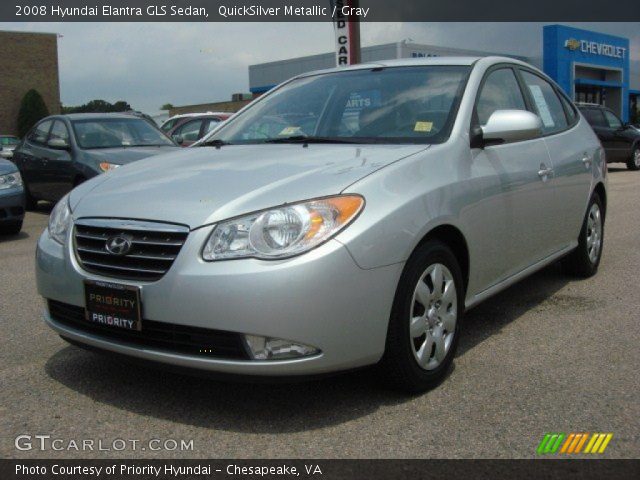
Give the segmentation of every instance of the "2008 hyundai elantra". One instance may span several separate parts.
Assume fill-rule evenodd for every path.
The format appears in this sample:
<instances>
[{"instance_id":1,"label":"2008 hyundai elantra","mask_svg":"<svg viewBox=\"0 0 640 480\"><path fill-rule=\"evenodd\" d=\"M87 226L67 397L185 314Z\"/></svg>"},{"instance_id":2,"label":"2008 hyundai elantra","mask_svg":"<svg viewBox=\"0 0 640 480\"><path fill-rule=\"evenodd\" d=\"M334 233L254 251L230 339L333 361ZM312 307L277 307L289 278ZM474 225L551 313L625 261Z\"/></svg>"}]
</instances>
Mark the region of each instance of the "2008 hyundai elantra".
<instances>
[{"instance_id":1,"label":"2008 hyundai elantra","mask_svg":"<svg viewBox=\"0 0 640 480\"><path fill-rule=\"evenodd\" d=\"M567 96L542 72L514 59L492 57L400 60L304 74L282 84L240 112L196 148L144 160L102 175L76 188L56 205L37 247L38 292L47 300L46 322L65 339L77 344L153 361L211 371L252 376L294 376L318 374L377 364L390 384L412 391L425 390L442 378L453 360L465 310L559 258L570 273L586 277L596 273L601 257L606 203L606 161L598 139Z\"/></svg>"}]
</instances>

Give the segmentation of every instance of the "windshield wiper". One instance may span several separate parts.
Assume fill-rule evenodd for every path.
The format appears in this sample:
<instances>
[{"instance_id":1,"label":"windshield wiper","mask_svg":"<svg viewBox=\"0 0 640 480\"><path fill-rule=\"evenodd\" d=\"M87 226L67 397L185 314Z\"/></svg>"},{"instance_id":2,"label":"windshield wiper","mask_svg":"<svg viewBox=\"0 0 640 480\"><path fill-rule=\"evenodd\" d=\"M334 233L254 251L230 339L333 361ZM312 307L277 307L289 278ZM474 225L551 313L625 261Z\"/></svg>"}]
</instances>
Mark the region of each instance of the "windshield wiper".
<instances>
[{"instance_id":1,"label":"windshield wiper","mask_svg":"<svg viewBox=\"0 0 640 480\"><path fill-rule=\"evenodd\" d=\"M362 143L362 142L346 138L330 137L309 136L301 135L296 135L287 137L268 139L263 142L266 143L290 143L294 144L296 143L309 144L313 143L320 144L347 144Z\"/></svg>"},{"instance_id":2,"label":"windshield wiper","mask_svg":"<svg viewBox=\"0 0 640 480\"><path fill-rule=\"evenodd\" d=\"M156 147L173 146L170 144L161 143L158 143L154 144L134 144L126 145L126 147Z\"/></svg>"},{"instance_id":3,"label":"windshield wiper","mask_svg":"<svg viewBox=\"0 0 640 480\"><path fill-rule=\"evenodd\" d=\"M218 147L218 148L222 146L232 145L232 143L219 139L214 139L209 141L208 141L201 144L201 146L211 146Z\"/></svg>"}]
</instances>

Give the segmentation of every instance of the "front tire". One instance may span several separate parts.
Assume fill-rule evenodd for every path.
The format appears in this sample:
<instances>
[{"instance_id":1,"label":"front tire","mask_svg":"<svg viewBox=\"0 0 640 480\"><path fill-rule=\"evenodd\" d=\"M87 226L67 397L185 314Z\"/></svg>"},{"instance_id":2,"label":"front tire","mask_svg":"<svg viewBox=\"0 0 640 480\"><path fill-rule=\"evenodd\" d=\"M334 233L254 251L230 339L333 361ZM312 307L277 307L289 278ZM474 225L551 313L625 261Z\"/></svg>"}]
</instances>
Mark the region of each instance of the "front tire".
<instances>
[{"instance_id":1,"label":"front tire","mask_svg":"<svg viewBox=\"0 0 640 480\"><path fill-rule=\"evenodd\" d=\"M627 168L630 170L635 171L640 170L640 145L636 145L634 148L631 156L627 162Z\"/></svg>"},{"instance_id":2,"label":"front tire","mask_svg":"<svg viewBox=\"0 0 640 480\"><path fill-rule=\"evenodd\" d=\"M446 375L452 363L458 343L461 322L464 310L464 291L461 270L455 255L444 243L436 240L430 240L418 248L408 260L400 280L394 301L388 329L385 352L380 367L388 384L395 388L413 393L423 392L437 385Z\"/></svg>"},{"instance_id":3,"label":"front tire","mask_svg":"<svg viewBox=\"0 0 640 480\"><path fill-rule=\"evenodd\" d=\"M580 234L578 247L564 259L563 264L567 273L584 278L592 277L597 272L603 251L604 239L605 210L600 196L595 192L590 201Z\"/></svg>"}]
</instances>

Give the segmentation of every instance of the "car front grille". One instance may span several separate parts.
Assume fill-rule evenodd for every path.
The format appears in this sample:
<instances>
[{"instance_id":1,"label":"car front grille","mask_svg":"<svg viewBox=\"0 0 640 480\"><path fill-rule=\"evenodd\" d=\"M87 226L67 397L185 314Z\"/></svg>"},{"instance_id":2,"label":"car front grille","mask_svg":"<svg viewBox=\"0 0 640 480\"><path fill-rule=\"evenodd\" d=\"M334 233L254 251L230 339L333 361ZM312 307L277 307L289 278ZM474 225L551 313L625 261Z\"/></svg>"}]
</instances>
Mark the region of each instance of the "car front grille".
<instances>
[{"instance_id":1,"label":"car front grille","mask_svg":"<svg viewBox=\"0 0 640 480\"><path fill-rule=\"evenodd\" d=\"M186 226L158 223L121 220L83 219L76 221L74 228L74 246L77 258L85 270L109 277L150 281L158 280L169 270L186 240L189 230ZM128 240L130 248L125 254L114 254L107 249L107 242L114 237L123 237Z\"/></svg>"},{"instance_id":2,"label":"car front grille","mask_svg":"<svg viewBox=\"0 0 640 480\"><path fill-rule=\"evenodd\" d=\"M232 332L180 325L143 319L141 330L124 330L92 323L85 319L84 308L52 300L48 300L48 307L51 318L62 325L107 339L115 340L127 344L147 347L174 353L180 353L203 357L242 360L250 360L240 334Z\"/></svg>"}]
</instances>

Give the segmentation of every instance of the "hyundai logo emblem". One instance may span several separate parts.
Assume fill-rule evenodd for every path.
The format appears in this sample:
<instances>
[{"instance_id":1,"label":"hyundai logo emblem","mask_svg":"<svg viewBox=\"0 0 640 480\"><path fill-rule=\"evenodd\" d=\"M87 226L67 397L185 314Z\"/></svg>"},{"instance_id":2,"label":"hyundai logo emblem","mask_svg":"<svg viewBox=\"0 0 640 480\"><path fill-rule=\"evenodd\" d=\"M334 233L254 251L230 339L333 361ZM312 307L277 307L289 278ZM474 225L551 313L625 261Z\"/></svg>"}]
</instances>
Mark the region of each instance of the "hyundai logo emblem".
<instances>
[{"instance_id":1,"label":"hyundai logo emblem","mask_svg":"<svg viewBox=\"0 0 640 480\"><path fill-rule=\"evenodd\" d=\"M105 247L108 252L113 255L120 256L126 255L130 251L132 244L131 237L124 235L117 235L108 238L105 243Z\"/></svg>"}]
</instances>

